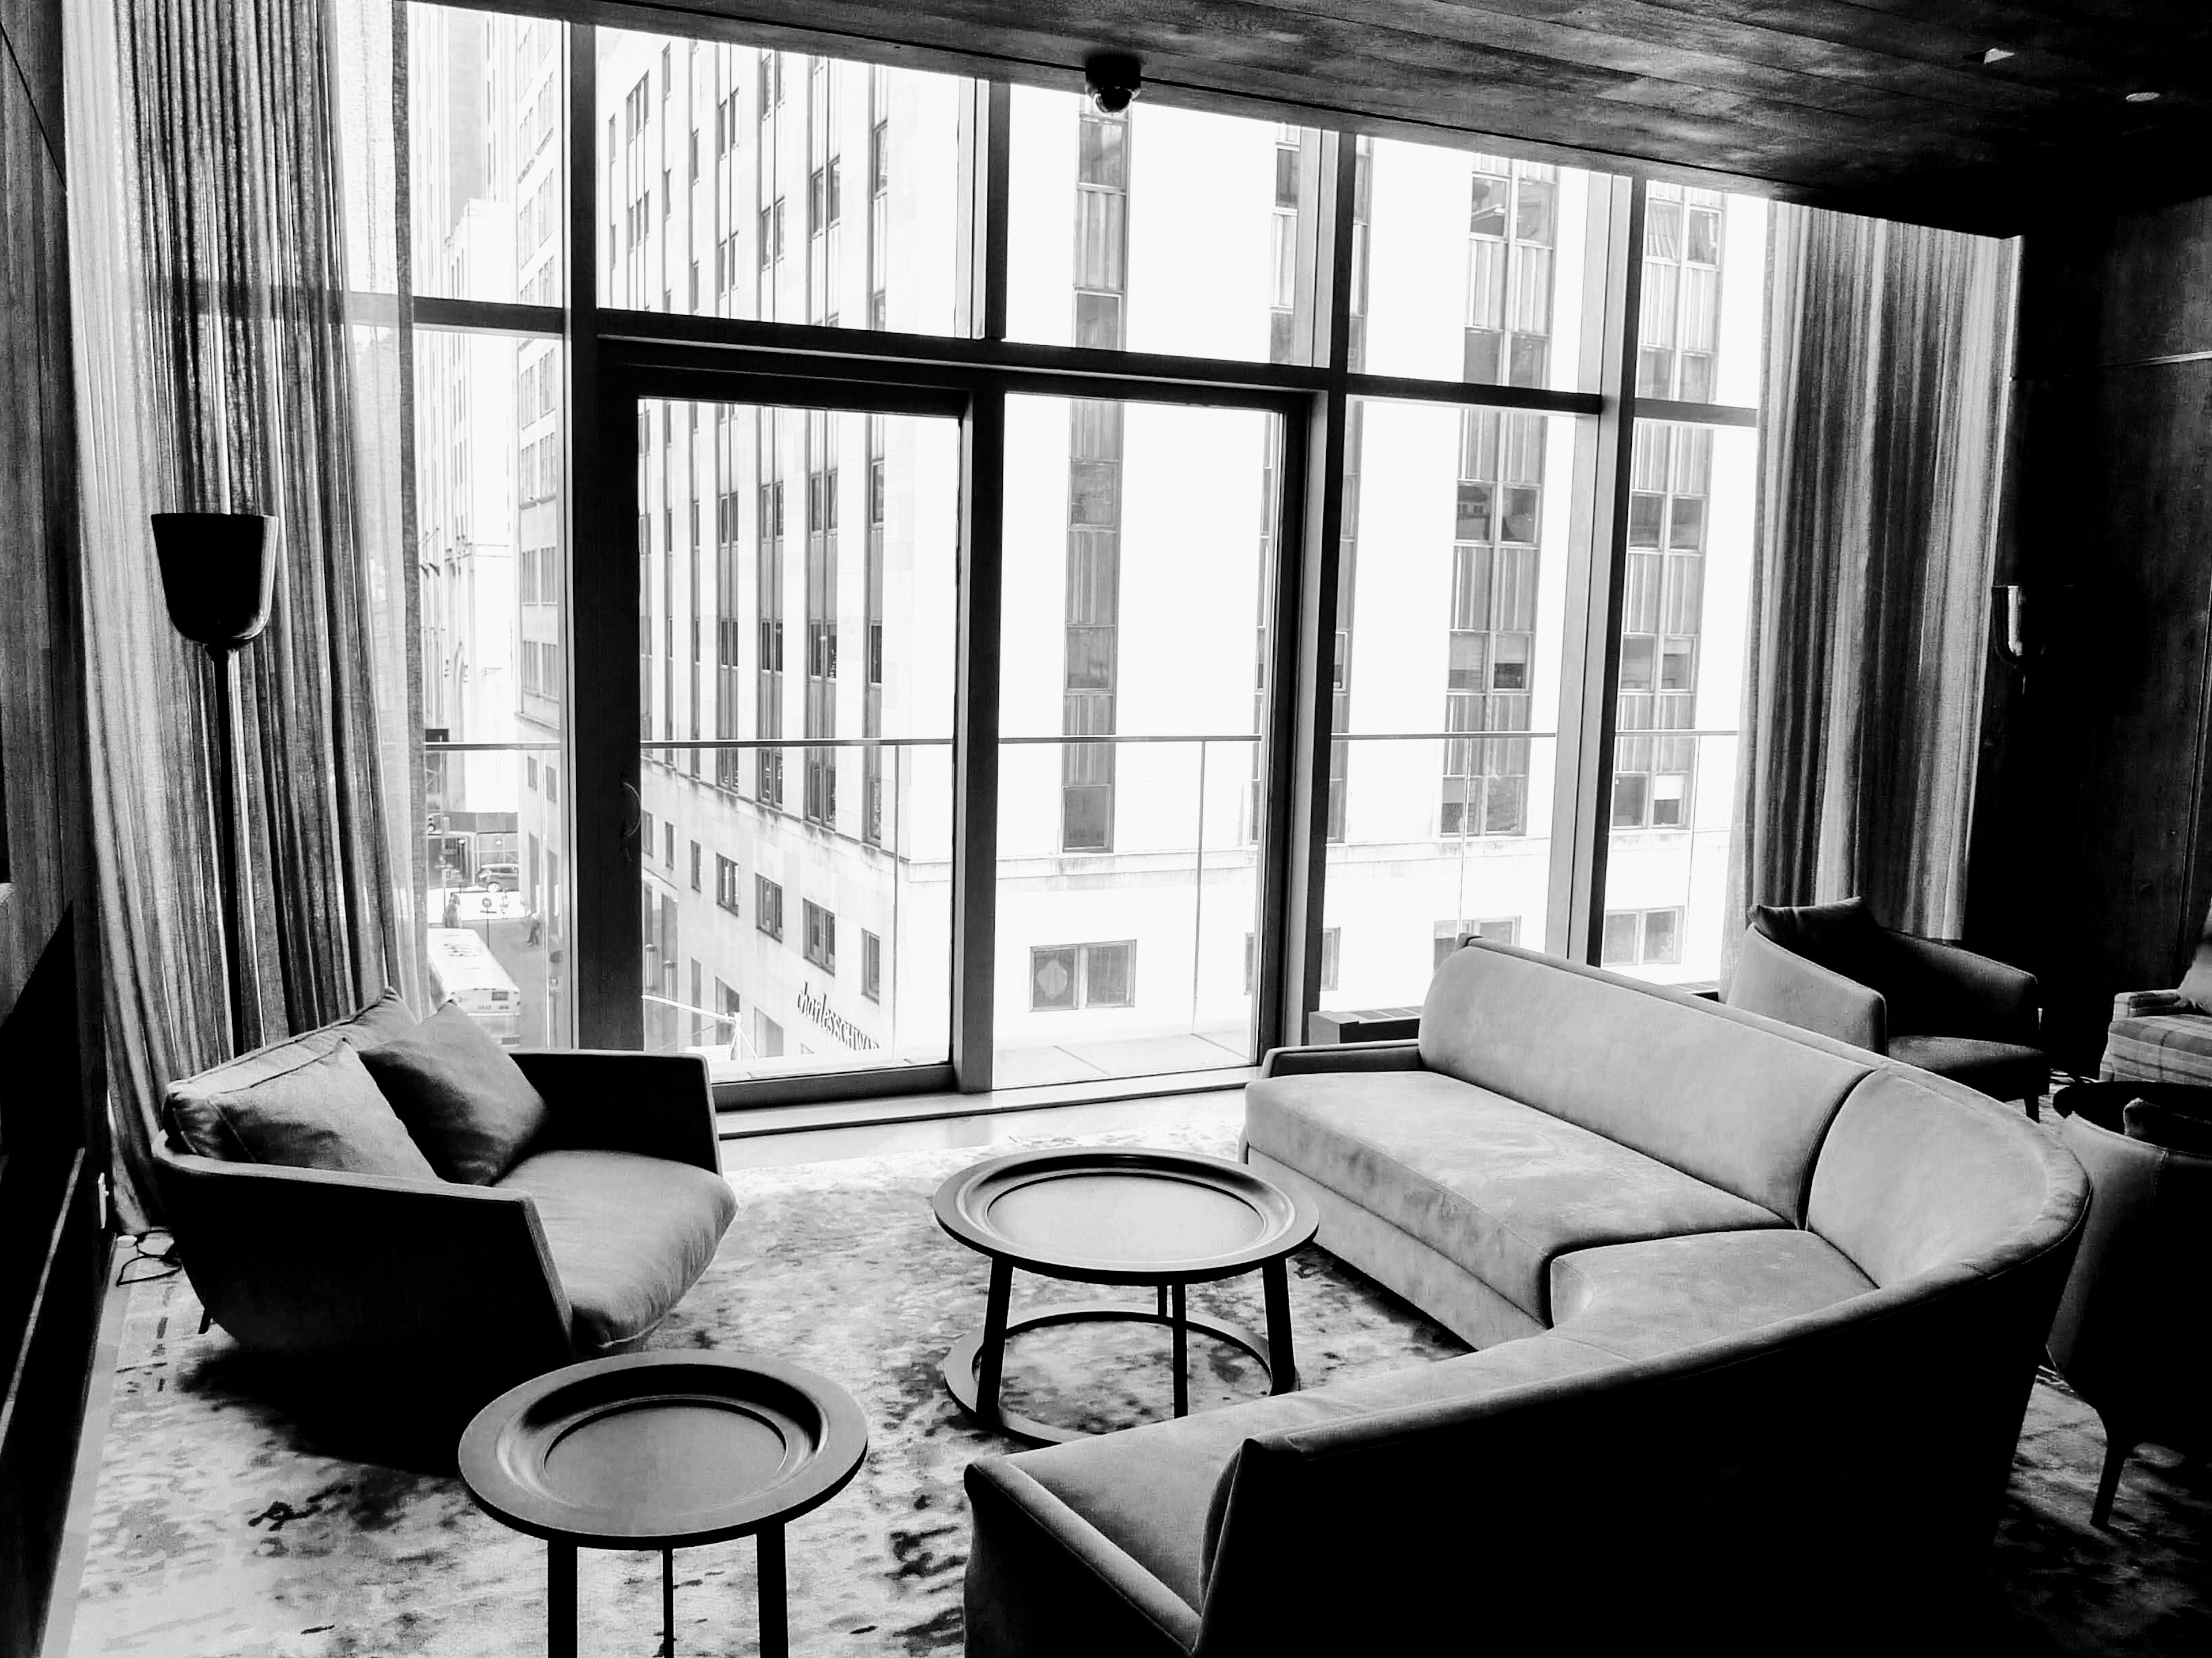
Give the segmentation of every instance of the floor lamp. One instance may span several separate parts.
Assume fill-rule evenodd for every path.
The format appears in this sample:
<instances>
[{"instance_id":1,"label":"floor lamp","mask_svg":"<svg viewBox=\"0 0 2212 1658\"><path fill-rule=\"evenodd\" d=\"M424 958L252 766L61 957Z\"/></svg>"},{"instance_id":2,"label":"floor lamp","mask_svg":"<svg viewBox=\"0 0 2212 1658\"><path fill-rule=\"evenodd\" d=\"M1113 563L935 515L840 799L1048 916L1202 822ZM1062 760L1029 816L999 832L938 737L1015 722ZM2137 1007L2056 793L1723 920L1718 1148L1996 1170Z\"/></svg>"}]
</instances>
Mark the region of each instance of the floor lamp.
<instances>
[{"instance_id":1,"label":"floor lamp","mask_svg":"<svg viewBox=\"0 0 2212 1658\"><path fill-rule=\"evenodd\" d=\"M246 1048L243 933L238 874L237 723L234 703L235 653L262 632L269 619L275 574L270 517L252 513L175 513L152 514L152 525L169 617L183 637L204 647L215 669L216 741L214 785L222 917L233 1053Z\"/></svg>"}]
</instances>

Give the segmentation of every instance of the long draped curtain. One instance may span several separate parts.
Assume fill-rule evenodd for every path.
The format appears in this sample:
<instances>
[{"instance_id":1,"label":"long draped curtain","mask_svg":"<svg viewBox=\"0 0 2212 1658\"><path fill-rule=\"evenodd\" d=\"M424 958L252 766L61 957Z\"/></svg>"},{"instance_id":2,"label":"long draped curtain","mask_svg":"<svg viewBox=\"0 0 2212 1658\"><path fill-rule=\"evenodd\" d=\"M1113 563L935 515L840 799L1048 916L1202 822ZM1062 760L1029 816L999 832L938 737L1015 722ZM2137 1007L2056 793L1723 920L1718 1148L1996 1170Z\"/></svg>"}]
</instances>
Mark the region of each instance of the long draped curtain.
<instances>
[{"instance_id":1,"label":"long draped curtain","mask_svg":"<svg viewBox=\"0 0 2212 1658\"><path fill-rule=\"evenodd\" d=\"M1963 920L1966 850L1982 695L2016 257L2011 243L1782 204L1771 218L1764 435L1731 882L1734 914L1747 902L1805 903L1861 894L1885 923L1929 936L1957 937Z\"/></svg>"},{"instance_id":2,"label":"long draped curtain","mask_svg":"<svg viewBox=\"0 0 2212 1658\"><path fill-rule=\"evenodd\" d=\"M389 981L412 987L405 707L392 608L399 557L389 465L374 437L392 427L392 331L356 319L349 272L384 287L392 228L349 217L343 167L390 157L389 112L361 94L380 50L388 88L390 11L346 0L89 0L70 10L69 126L88 576L85 592L93 781L103 896L119 1194L142 1223L158 1209L146 1162L155 1108L167 1082L224 1058L229 1044L210 792L214 677L205 656L169 628L147 516L160 510L255 511L276 517L279 570L270 626L239 657L246 1029L250 1045L337 1017Z\"/></svg>"}]
</instances>

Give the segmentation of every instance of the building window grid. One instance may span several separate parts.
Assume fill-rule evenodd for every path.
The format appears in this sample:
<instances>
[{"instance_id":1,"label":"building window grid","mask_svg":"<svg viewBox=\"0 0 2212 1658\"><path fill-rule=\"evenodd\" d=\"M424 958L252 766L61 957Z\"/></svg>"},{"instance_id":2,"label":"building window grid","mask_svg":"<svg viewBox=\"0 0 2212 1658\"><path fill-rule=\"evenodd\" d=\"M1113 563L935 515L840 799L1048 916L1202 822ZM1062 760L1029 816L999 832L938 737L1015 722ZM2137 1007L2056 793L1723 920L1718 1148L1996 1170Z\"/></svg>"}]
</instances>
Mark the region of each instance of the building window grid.
<instances>
[{"instance_id":1,"label":"building window grid","mask_svg":"<svg viewBox=\"0 0 2212 1658\"><path fill-rule=\"evenodd\" d=\"M1524 737L1474 737L1458 734L1529 731L1546 430L1542 416L1477 408L1462 412L1445 714L1446 740L1439 831L1445 837L1525 835L1532 740Z\"/></svg>"},{"instance_id":2,"label":"building window grid","mask_svg":"<svg viewBox=\"0 0 2212 1658\"><path fill-rule=\"evenodd\" d=\"M1118 401L1072 400L1062 732L1072 738L1110 738L1115 731L1123 410ZM1123 343L1130 128L1125 116L1085 112L1079 118L1076 194L1074 333L1078 346L1118 349ZM1069 743L1062 746L1061 847L1064 852L1111 852L1115 836L1115 745L1109 740Z\"/></svg>"},{"instance_id":3,"label":"building window grid","mask_svg":"<svg viewBox=\"0 0 2212 1658\"><path fill-rule=\"evenodd\" d=\"M838 661L838 574L836 422L824 411L810 411L805 415L806 523L806 615L805 736L833 739L836 735L836 701ZM806 750L804 807L806 819L834 829L836 823L836 750L821 746Z\"/></svg>"},{"instance_id":4,"label":"building window grid","mask_svg":"<svg viewBox=\"0 0 2212 1658\"><path fill-rule=\"evenodd\" d=\"M1600 964L1609 967L1677 965L1680 963L1685 909L1678 906L1638 910L1608 910L1604 914Z\"/></svg>"},{"instance_id":5,"label":"building window grid","mask_svg":"<svg viewBox=\"0 0 2212 1658\"><path fill-rule=\"evenodd\" d=\"M872 741L862 751L862 840L872 845L882 844L884 827L883 750L872 742L883 735L885 528L887 513L885 429L882 417L871 415L866 421L867 461L865 592L866 658L862 699L863 737Z\"/></svg>"},{"instance_id":6,"label":"building window grid","mask_svg":"<svg viewBox=\"0 0 2212 1658\"><path fill-rule=\"evenodd\" d=\"M1698 738L1662 733L1693 731L1711 465L1711 427L1641 421L1635 434L1632 464L1629 547L1623 595L1615 762L1610 823L1613 829L1687 829L1692 821Z\"/></svg>"},{"instance_id":7,"label":"building window grid","mask_svg":"<svg viewBox=\"0 0 2212 1658\"><path fill-rule=\"evenodd\" d=\"M861 993L867 1000L881 1002L882 942L878 935L864 928L860 932L861 946Z\"/></svg>"},{"instance_id":8,"label":"building window grid","mask_svg":"<svg viewBox=\"0 0 2212 1658\"><path fill-rule=\"evenodd\" d=\"M1133 981L1134 939L1038 947L1030 949L1030 1006L1034 1011L1074 1011L1095 1007L1127 1007L1134 1005Z\"/></svg>"},{"instance_id":9,"label":"building window grid","mask_svg":"<svg viewBox=\"0 0 2212 1658\"><path fill-rule=\"evenodd\" d=\"M805 960L829 974L836 972L836 917L834 913L811 901L802 900L804 930L802 953Z\"/></svg>"},{"instance_id":10,"label":"building window grid","mask_svg":"<svg viewBox=\"0 0 2212 1658\"><path fill-rule=\"evenodd\" d=\"M783 938L783 892L780 884L763 876L756 874L754 883L755 923L757 930L778 941Z\"/></svg>"}]
</instances>

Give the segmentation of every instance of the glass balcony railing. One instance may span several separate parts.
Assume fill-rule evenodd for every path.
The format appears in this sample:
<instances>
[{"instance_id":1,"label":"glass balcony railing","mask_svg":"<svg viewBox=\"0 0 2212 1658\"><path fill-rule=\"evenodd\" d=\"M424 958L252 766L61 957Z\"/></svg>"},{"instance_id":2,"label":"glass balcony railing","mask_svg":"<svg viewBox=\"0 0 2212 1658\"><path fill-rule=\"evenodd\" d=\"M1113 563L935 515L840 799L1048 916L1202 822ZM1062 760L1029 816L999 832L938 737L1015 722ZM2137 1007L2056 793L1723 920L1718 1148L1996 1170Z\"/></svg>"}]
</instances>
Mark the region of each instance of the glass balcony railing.
<instances>
[{"instance_id":1,"label":"glass balcony railing","mask_svg":"<svg viewBox=\"0 0 2212 1658\"><path fill-rule=\"evenodd\" d=\"M642 946L640 987L646 1048L704 1054L721 1081L945 1061L950 1032L951 757L949 738L845 738L807 742L716 741L642 744L637 836Z\"/></svg>"}]
</instances>

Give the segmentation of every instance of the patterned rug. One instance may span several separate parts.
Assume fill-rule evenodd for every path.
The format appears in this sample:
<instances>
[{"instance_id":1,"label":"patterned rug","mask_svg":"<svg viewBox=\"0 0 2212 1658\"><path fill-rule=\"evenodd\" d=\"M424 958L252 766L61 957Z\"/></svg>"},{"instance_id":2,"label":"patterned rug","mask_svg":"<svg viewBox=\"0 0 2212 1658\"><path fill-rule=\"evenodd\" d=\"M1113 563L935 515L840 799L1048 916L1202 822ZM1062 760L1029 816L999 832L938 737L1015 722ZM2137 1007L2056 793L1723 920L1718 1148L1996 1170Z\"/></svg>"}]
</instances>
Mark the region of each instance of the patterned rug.
<instances>
[{"instance_id":1,"label":"patterned rug","mask_svg":"<svg viewBox=\"0 0 2212 1658\"><path fill-rule=\"evenodd\" d=\"M482 1515L440 1458L350 1442L313 1399L283 1402L220 1330L198 1334L201 1309L182 1276L131 1289L70 1651L75 1654L350 1658L352 1655L529 1655L544 1652L544 1547ZM939 1181L988 1152L959 1149L733 1174L742 1212L716 1262L653 1342L779 1353L836 1377L859 1399L871 1423L872 1454L852 1487L789 1531L792 1644L799 1654L952 1654L961 1648L960 1587L969 1527L959 1474L969 1459L1006 1444L969 1424L940 1386L940 1357L981 1315L988 1264L938 1231L927 1202ZM1989 1650L2179 1655L2212 1649L2212 1471L2153 1448L2131 1463L2109 1533L2086 1521L2103 1443L2092 1413L2051 1377L2036 1387L1993 1565ZM1166 1333L1143 1327L1078 1326L1030 1333L1009 1349L1009 1406L1048 1419L1103 1429L1166 1412ZM1291 1290L1301 1374L1309 1387L1463 1351L1456 1339L1355 1272L1310 1248L1294 1260ZM678 1554L678 1651L688 1655L756 1652L753 1546L740 1541ZM582 1651L643 1658L659 1649L659 1556L585 1552L579 1568ZM1194 1337L1193 1410L1263 1392L1258 1370L1233 1349ZM1263 1325L1257 1277L1192 1290L1192 1305L1255 1327ZM1097 1137L1087 1144L1154 1143L1229 1155L1234 1133L1216 1124L1182 1131ZM1117 1294L1018 1275L1015 1305Z\"/></svg>"}]
</instances>

